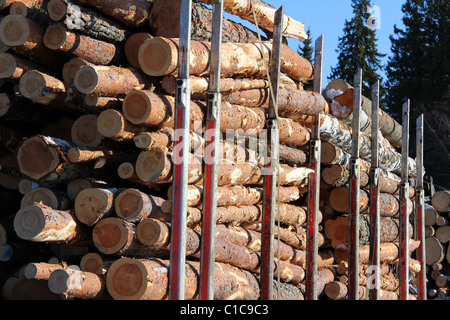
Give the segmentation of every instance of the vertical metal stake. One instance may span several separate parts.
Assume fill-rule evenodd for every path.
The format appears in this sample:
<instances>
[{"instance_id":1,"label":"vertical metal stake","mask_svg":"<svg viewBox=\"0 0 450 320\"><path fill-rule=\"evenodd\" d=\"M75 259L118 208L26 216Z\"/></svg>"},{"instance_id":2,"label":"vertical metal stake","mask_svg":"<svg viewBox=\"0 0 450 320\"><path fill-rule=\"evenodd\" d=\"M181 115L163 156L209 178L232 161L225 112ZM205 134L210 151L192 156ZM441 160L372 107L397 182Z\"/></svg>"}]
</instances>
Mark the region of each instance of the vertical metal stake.
<instances>
[{"instance_id":1,"label":"vertical metal stake","mask_svg":"<svg viewBox=\"0 0 450 320\"><path fill-rule=\"evenodd\" d=\"M321 160L320 119L320 113L313 118L311 130L310 153L310 168L315 171L309 175L308 194L307 229L306 264L306 277L305 281L306 293L306 300L318 300L317 286L318 264L318 221L317 219L319 211L320 195L320 178L321 168L320 164ZM322 89L322 73L323 53L324 35L322 35L315 41L315 63L314 67L315 71L313 86L315 92L320 93Z\"/></svg>"},{"instance_id":2,"label":"vertical metal stake","mask_svg":"<svg viewBox=\"0 0 450 320\"><path fill-rule=\"evenodd\" d=\"M191 0L181 0L180 23L179 57L178 68L179 75L177 79L176 102L174 119L175 123L175 141L172 160L174 162L172 200L173 198L172 213L172 226L169 277L169 298L172 300L184 300L185 290L185 272L186 250L186 219L188 178L189 144L190 136L189 132L190 118L190 93L189 70L191 19Z\"/></svg>"},{"instance_id":3,"label":"vertical metal stake","mask_svg":"<svg viewBox=\"0 0 450 320\"><path fill-rule=\"evenodd\" d=\"M282 6L275 12L275 28L274 26L270 80L273 92L273 99L269 99L269 109L266 123L267 137L267 145L268 157L269 162L265 167L270 171L265 173L263 180L263 216L261 252L261 270L260 274L261 284L261 300L273 300L273 284L274 262L274 225L276 209L276 193L277 183L278 161L279 138L278 133L278 99L282 36L282 30L284 11L284 6Z\"/></svg>"},{"instance_id":4,"label":"vertical metal stake","mask_svg":"<svg viewBox=\"0 0 450 320\"><path fill-rule=\"evenodd\" d=\"M401 175L400 200L399 233L399 290L400 300L408 300L409 294L409 257L410 253L409 248L409 217L408 212L409 210L408 205L409 191L408 168L409 142L409 128L410 106L410 101L409 99L403 104L402 113L403 113L402 120L402 144Z\"/></svg>"},{"instance_id":5,"label":"vertical metal stake","mask_svg":"<svg viewBox=\"0 0 450 320\"><path fill-rule=\"evenodd\" d=\"M355 76L354 81L354 94L352 132L352 145L350 179L349 208L349 246L348 269L349 276L348 283L348 294L349 300L359 300L359 252L360 216L360 167L359 150L360 118L361 102L362 70L360 69Z\"/></svg>"},{"instance_id":6,"label":"vertical metal stake","mask_svg":"<svg viewBox=\"0 0 450 320\"><path fill-rule=\"evenodd\" d=\"M420 243L420 244L416 251L418 260L421 266L418 276L418 300L427 300L426 285L426 261L425 238L425 221L424 198L424 192L423 179L424 175L423 158L423 137L424 133L423 129L424 119L423 113L417 120L416 131L416 153L417 173L416 196L416 215L415 213L417 231L416 234L416 238Z\"/></svg>"},{"instance_id":7,"label":"vertical metal stake","mask_svg":"<svg viewBox=\"0 0 450 320\"><path fill-rule=\"evenodd\" d=\"M370 271L367 284L369 291L369 300L380 300L380 234L380 201L379 197L380 193L379 180L378 142L379 118L378 114L379 110L379 96L380 82L378 81L372 88L372 114L371 119L372 123L371 132L371 151L370 190L370 244L369 263Z\"/></svg>"},{"instance_id":8,"label":"vertical metal stake","mask_svg":"<svg viewBox=\"0 0 450 320\"><path fill-rule=\"evenodd\" d=\"M217 210L218 167L219 158L220 126L221 95L219 90L220 74L221 46L222 40L223 0L214 0L213 5L212 37L211 44L210 74L209 79L209 89L206 118L206 143L204 155L203 172L204 179L203 188L203 217L201 241L200 272L200 299L205 300L214 300L214 277L216 224Z\"/></svg>"}]
</instances>

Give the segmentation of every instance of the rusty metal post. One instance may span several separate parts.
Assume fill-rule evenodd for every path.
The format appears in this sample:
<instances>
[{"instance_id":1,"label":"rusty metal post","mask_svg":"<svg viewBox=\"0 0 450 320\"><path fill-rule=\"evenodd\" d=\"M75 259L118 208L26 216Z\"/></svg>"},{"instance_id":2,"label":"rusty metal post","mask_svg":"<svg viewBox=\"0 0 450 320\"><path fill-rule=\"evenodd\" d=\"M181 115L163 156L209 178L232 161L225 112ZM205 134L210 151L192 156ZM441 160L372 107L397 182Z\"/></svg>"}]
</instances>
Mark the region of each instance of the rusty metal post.
<instances>
[{"instance_id":1,"label":"rusty metal post","mask_svg":"<svg viewBox=\"0 0 450 320\"><path fill-rule=\"evenodd\" d=\"M416 132L416 151L417 173L416 196L415 214L416 224L415 222L416 230L415 235L420 244L416 251L417 255L417 259L421 265L421 269L418 274L418 300L427 300L426 283L426 261L425 238L425 220L424 197L424 192L423 179L424 175L423 156L423 133L424 116L423 114L417 119Z\"/></svg>"},{"instance_id":2,"label":"rusty metal post","mask_svg":"<svg viewBox=\"0 0 450 320\"><path fill-rule=\"evenodd\" d=\"M306 277L305 281L306 293L305 300L317 300L318 296L317 287L318 263L318 217L320 197L320 178L321 168L320 164L321 160L320 119L320 113L314 117L311 129L310 154L310 168L315 171L309 175L308 192L307 234L306 261ZM316 40L315 47L315 61L314 70L315 70L313 87L315 92L320 93L322 89L322 73L323 53L324 35L322 35Z\"/></svg>"},{"instance_id":3,"label":"rusty metal post","mask_svg":"<svg viewBox=\"0 0 450 320\"><path fill-rule=\"evenodd\" d=\"M200 267L200 299L205 300L214 300L214 278L216 221L217 211L218 166L219 158L220 122L220 115L221 95L219 90L221 49L222 37L223 5L223 0L214 0L213 5L212 37L211 44L211 53L208 98L206 117L206 128L205 147L203 169L204 176L203 191L203 212L202 225Z\"/></svg>"},{"instance_id":4,"label":"rusty metal post","mask_svg":"<svg viewBox=\"0 0 450 320\"><path fill-rule=\"evenodd\" d=\"M348 269L349 278L348 281L348 294L349 300L359 300L359 257L360 217L360 161L359 154L360 148L359 144L360 124L360 116L362 93L361 95L362 77L362 70L360 69L355 76L354 81L354 96L353 111L352 134L352 148L351 159L350 178L349 207L349 246Z\"/></svg>"},{"instance_id":5,"label":"rusty metal post","mask_svg":"<svg viewBox=\"0 0 450 320\"><path fill-rule=\"evenodd\" d=\"M172 215L171 248L170 253L169 288L169 298L172 300L184 300L185 288L186 235L187 203L189 148L190 136L189 132L190 122L190 92L189 71L190 51L191 19L192 5L191 0L181 0L180 17L179 68L179 74L177 80L176 102L174 119L175 123L175 140L172 161L174 162L172 200L173 198Z\"/></svg>"},{"instance_id":6,"label":"rusty metal post","mask_svg":"<svg viewBox=\"0 0 450 320\"><path fill-rule=\"evenodd\" d=\"M284 6L282 6L275 12L275 22L270 76L272 97L269 102L269 108L266 122L268 162L265 167L268 169L263 178L263 215L261 251L261 269L260 273L261 285L261 300L273 300L274 256L274 227L276 208L276 194L277 184L278 162L279 138L278 132L279 128L278 123L278 99L281 57L282 35L282 30L284 11Z\"/></svg>"},{"instance_id":7,"label":"rusty metal post","mask_svg":"<svg viewBox=\"0 0 450 320\"><path fill-rule=\"evenodd\" d=\"M401 152L402 156L400 196L399 233L399 290L400 300L408 300L409 294L409 258L410 254L409 245L409 238L410 238L408 225L409 225L408 205L409 191L408 166L409 144L409 128L410 106L410 101L409 99L403 104L402 113L402 147Z\"/></svg>"},{"instance_id":8,"label":"rusty metal post","mask_svg":"<svg viewBox=\"0 0 450 320\"><path fill-rule=\"evenodd\" d=\"M368 278L369 298L371 300L380 300L380 240L380 194L379 177L380 173L378 157L378 145L379 141L378 137L379 123L379 98L380 82L378 81L372 88L372 115L371 119L372 123L371 132L371 159L370 182L370 242L369 265L371 274Z\"/></svg>"}]
</instances>

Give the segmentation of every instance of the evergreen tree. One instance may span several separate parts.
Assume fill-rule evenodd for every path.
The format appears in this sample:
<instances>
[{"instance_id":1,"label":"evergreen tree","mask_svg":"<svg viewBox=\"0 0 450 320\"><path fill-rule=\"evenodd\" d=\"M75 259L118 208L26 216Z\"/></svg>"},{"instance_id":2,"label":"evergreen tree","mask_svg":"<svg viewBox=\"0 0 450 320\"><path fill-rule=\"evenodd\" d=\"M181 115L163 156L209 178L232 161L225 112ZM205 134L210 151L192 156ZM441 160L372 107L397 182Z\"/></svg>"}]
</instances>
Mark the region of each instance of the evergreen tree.
<instances>
[{"instance_id":1,"label":"evergreen tree","mask_svg":"<svg viewBox=\"0 0 450 320\"><path fill-rule=\"evenodd\" d=\"M370 6L370 0L352 0L353 16L350 21L346 20L343 31L343 36L339 38L339 44L336 52L339 53L336 67L331 68L331 73L328 79L330 80L340 78L353 85L354 77L358 69L362 69L363 77L362 94L367 97L371 97L371 87L376 81L381 80L381 76L377 72L383 68L380 59L386 55L378 52L376 41L377 43L376 32L366 24L371 14L367 11ZM382 89L381 94L381 105L383 105L383 95L384 91Z\"/></svg>"},{"instance_id":2,"label":"evergreen tree","mask_svg":"<svg viewBox=\"0 0 450 320\"><path fill-rule=\"evenodd\" d=\"M450 25L450 2L446 0L407 0L402 7L404 30L394 26L394 35L390 35L392 55L389 59L387 67L388 89L388 107L390 111L397 119L401 119L401 107L406 98L411 100L412 110L415 105L430 106L442 98L449 85L450 47L449 29Z\"/></svg>"},{"instance_id":3,"label":"evergreen tree","mask_svg":"<svg viewBox=\"0 0 450 320\"><path fill-rule=\"evenodd\" d=\"M310 28L308 28L306 32L308 38L303 41L302 45L299 45L298 48L297 52L303 57L312 63L314 63L314 49L312 45L312 42ZM314 81L310 80L303 84L304 91L305 90L313 90L313 82Z\"/></svg>"}]
</instances>

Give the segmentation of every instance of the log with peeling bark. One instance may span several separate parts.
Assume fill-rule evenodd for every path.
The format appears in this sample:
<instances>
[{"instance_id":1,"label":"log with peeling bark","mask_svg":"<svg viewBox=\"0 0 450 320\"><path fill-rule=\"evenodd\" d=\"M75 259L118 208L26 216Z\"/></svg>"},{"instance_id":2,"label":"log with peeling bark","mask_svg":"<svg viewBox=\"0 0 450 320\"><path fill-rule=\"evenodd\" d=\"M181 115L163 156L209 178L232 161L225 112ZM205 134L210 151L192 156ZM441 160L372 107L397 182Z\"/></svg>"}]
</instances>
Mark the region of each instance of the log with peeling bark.
<instances>
[{"instance_id":1,"label":"log with peeling bark","mask_svg":"<svg viewBox=\"0 0 450 320\"><path fill-rule=\"evenodd\" d=\"M329 200L332 207L338 212L344 213L348 213L349 207L349 187L338 187L331 190ZM386 193L380 193L380 216L394 217L398 215L399 211L399 200L398 196ZM369 191L362 189L360 191L360 213L367 213L369 209ZM413 211L413 207L411 199L408 199L408 211L410 215Z\"/></svg>"},{"instance_id":2,"label":"log with peeling bark","mask_svg":"<svg viewBox=\"0 0 450 320\"><path fill-rule=\"evenodd\" d=\"M0 53L0 78L6 79L14 83L18 83L22 75L26 72L30 70L37 70L41 71L45 73L50 73L48 69L24 57L9 52Z\"/></svg>"},{"instance_id":3,"label":"log with peeling bark","mask_svg":"<svg viewBox=\"0 0 450 320\"><path fill-rule=\"evenodd\" d=\"M25 240L40 242L54 242L58 243L71 244L83 241L89 237L87 231L77 219L72 211L55 210L42 204L36 203L21 209L17 212L14 218L14 229L18 237Z\"/></svg>"},{"instance_id":4,"label":"log with peeling bark","mask_svg":"<svg viewBox=\"0 0 450 320\"><path fill-rule=\"evenodd\" d=\"M81 93L88 94L97 94L101 96L110 96L114 97L119 96L125 96L130 91L134 89L143 89L149 87L152 81L150 78L136 69L131 67L125 68L126 67L108 66L86 65L80 67L77 72L74 79L74 85Z\"/></svg>"},{"instance_id":5,"label":"log with peeling bark","mask_svg":"<svg viewBox=\"0 0 450 320\"><path fill-rule=\"evenodd\" d=\"M264 68L262 59L269 56L272 49L272 44L268 42L264 42L264 51L262 54L259 46L255 44L240 44L222 43L221 77L258 78L263 78L267 76ZM177 38L154 37L145 41L141 46L138 54L140 67L147 75L156 76L176 75L178 71L178 50L179 42ZM313 79L313 68L312 64L287 46L283 44L282 51L280 70L296 81L303 82ZM191 75L201 76L205 76L209 75L209 57L211 53L209 42L197 41L191 41L191 62L189 70Z\"/></svg>"},{"instance_id":6,"label":"log with peeling bark","mask_svg":"<svg viewBox=\"0 0 450 320\"><path fill-rule=\"evenodd\" d=\"M134 188L128 188L121 191L116 197L114 205L116 214L121 218L130 222L136 223L146 218L151 217L156 218L161 216L161 206L164 201L162 198L148 194Z\"/></svg>"},{"instance_id":7,"label":"log with peeling bark","mask_svg":"<svg viewBox=\"0 0 450 320\"><path fill-rule=\"evenodd\" d=\"M64 263L50 263L40 262L38 263L30 263L25 266L23 272L25 278L29 279L48 280L50 276L54 271L66 268L68 264Z\"/></svg>"},{"instance_id":8,"label":"log with peeling bark","mask_svg":"<svg viewBox=\"0 0 450 320\"><path fill-rule=\"evenodd\" d=\"M0 27L0 40L6 45L13 48L13 50L16 54L23 55L36 62L50 69L57 71L65 61L65 57L45 47L43 40L45 29L45 27L32 20L20 15L9 15L1 20Z\"/></svg>"},{"instance_id":9,"label":"log with peeling bark","mask_svg":"<svg viewBox=\"0 0 450 320\"><path fill-rule=\"evenodd\" d=\"M349 247L349 241L348 243L349 236L348 232L349 220L348 215L338 216L336 219L329 219L325 221L325 234L327 238L331 240L331 246L334 248L340 248ZM393 242L398 239L399 231L399 224L398 219L387 217L380 217L380 243L389 242ZM370 243L370 220L368 215L360 215L360 245L362 246ZM412 225L409 224L410 233L412 234Z\"/></svg>"},{"instance_id":10,"label":"log with peeling bark","mask_svg":"<svg viewBox=\"0 0 450 320\"><path fill-rule=\"evenodd\" d=\"M327 91L332 89L337 91L341 94L333 98L345 106L345 110L336 110L334 114L338 116L337 112L339 112L339 117L344 118L349 118L353 111L353 87L341 79L335 79L328 84L325 90ZM383 135L394 147L401 147L402 141L402 126L397 122L383 110L379 109L379 129ZM367 98L363 96L361 108L369 117L372 115L372 102Z\"/></svg>"},{"instance_id":11,"label":"log with peeling bark","mask_svg":"<svg viewBox=\"0 0 450 320\"><path fill-rule=\"evenodd\" d=\"M146 257L153 256L157 257L161 255L161 250L150 248L144 245L137 240L135 232L136 225L117 217L108 217L98 221L92 230L92 239L93 243L99 252L107 255L116 256Z\"/></svg>"},{"instance_id":12,"label":"log with peeling bark","mask_svg":"<svg viewBox=\"0 0 450 320\"><path fill-rule=\"evenodd\" d=\"M263 194L263 189L260 187L231 186L229 187L218 187L217 192L217 206L236 206L260 204L262 202ZM277 189L276 195L280 202L287 203L300 199L300 191L298 187L294 186L286 186ZM196 207L202 204L203 187L198 185L188 185L188 206L192 206ZM168 188L167 195L168 199L172 201L172 186Z\"/></svg>"},{"instance_id":13,"label":"log with peeling bark","mask_svg":"<svg viewBox=\"0 0 450 320\"><path fill-rule=\"evenodd\" d=\"M178 38L180 33L179 29L180 11L181 0L155 0L150 9L149 20L150 29L155 36L159 36L171 38ZM192 2L191 31L191 40L211 41L212 33L212 10L201 3ZM240 24L227 19L223 17L222 30L222 42L237 43L253 43L258 41L257 33L250 29Z\"/></svg>"},{"instance_id":14,"label":"log with peeling bark","mask_svg":"<svg viewBox=\"0 0 450 320\"><path fill-rule=\"evenodd\" d=\"M99 11L123 23L128 27L139 27L148 21L149 9L153 1L139 0L115 0L106 2L101 0L79 0L78 3L91 7L95 8Z\"/></svg>"},{"instance_id":15,"label":"log with peeling bark","mask_svg":"<svg viewBox=\"0 0 450 320\"><path fill-rule=\"evenodd\" d=\"M110 299L109 295L106 289L105 279L101 276L91 272L77 270L69 267L68 268L56 270L51 274L48 280L48 285L51 292L62 295L67 298L77 298L87 300L95 299L100 300Z\"/></svg>"},{"instance_id":16,"label":"log with peeling bark","mask_svg":"<svg viewBox=\"0 0 450 320\"><path fill-rule=\"evenodd\" d=\"M119 22L96 11L87 8L79 4L76 4L68 0L50 0L48 3L47 8L49 16L53 21L63 23L69 30L75 30L92 37L98 39L114 43L120 43L125 41L130 34L130 30Z\"/></svg>"},{"instance_id":17,"label":"log with peeling bark","mask_svg":"<svg viewBox=\"0 0 450 320\"><path fill-rule=\"evenodd\" d=\"M116 188L89 188L81 191L77 196L75 200L74 207L75 214L78 220L88 226L93 226L101 219L108 217L114 212L114 204L115 198L121 190Z\"/></svg>"},{"instance_id":18,"label":"log with peeling bark","mask_svg":"<svg viewBox=\"0 0 450 320\"><path fill-rule=\"evenodd\" d=\"M268 31L273 32L275 24L275 13L277 9L262 0L226 0L224 3L224 11L237 16L256 25L255 17L253 15L253 9L257 18L257 25L261 28ZM303 42L307 37L304 28L304 24L287 15L284 15L283 20L282 34L285 36L294 38ZM201 0L201 2L208 4L212 4L213 0Z\"/></svg>"},{"instance_id":19,"label":"log with peeling bark","mask_svg":"<svg viewBox=\"0 0 450 320\"><path fill-rule=\"evenodd\" d=\"M111 64L115 65L120 63L123 57L120 47L117 46L111 43L96 39L80 33L71 31L62 25L49 25L46 30L43 39L44 45L51 50L55 50L71 57L75 56L96 65L107 65Z\"/></svg>"},{"instance_id":20,"label":"log with peeling bark","mask_svg":"<svg viewBox=\"0 0 450 320\"><path fill-rule=\"evenodd\" d=\"M44 187L38 187L33 189L28 192L23 196L21 201L20 208L23 208L30 205L34 203L41 203L46 205L56 210L67 210L72 204L70 200L67 196L66 192L59 190L52 189Z\"/></svg>"}]
</instances>

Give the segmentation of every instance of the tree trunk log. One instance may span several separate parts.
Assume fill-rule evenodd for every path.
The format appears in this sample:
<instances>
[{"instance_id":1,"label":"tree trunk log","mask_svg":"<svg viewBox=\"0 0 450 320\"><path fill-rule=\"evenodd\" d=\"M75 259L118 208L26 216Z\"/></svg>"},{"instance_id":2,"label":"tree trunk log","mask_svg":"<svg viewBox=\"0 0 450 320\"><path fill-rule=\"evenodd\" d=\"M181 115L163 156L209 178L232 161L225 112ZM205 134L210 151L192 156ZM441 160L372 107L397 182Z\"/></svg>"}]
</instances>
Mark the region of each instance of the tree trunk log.
<instances>
[{"instance_id":1,"label":"tree trunk log","mask_svg":"<svg viewBox=\"0 0 450 320\"><path fill-rule=\"evenodd\" d=\"M83 34L70 31L62 25L50 25L47 28L43 38L44 45L51 50L55 50L71 57L75 56L96 65L120 64L122 57L122 52L118 47L111 43L96 39Z\"/></svg>"},{"instance_id":2,"label":"tree trunk log","mask_svg":"<svg viewBox=\"0 0 450 320\"><path fill-rule=\"evenodd\" d=\"M65 25L68 29L75 30L94 38L114 43L116 42L120 43L125 41L131 32L120 23L96 11L91 10L83 6L77 5L68 0L50 0L47 6L48 13L51 19L56 22L60 22ZM84 1L80 1L81 4Z\"/></svg>"},{"instance_id":3,"label":"tree trunk log","mask_svg":"<svg viewBox=\"0 0 450 320\"><path fill-rule=\"evenodd\" d=\"M133 142L134 137L139 133L145 131L145 127L140 126L132 124L126 119L122 113L116 110L112 109L108 109L100 113L97 118L97 129L99 133L103 136L116 141L124 141Z\"/></svg>"},{"instance_id":4,"label":"tree trunk log","mask_svg":"<svg viewBox=\"0 0 450 320\"><path fill-rule=\"evenodd\" d=\"M443 245L436 237L433 236L425 239L426 255L426 264L431 266L435 263L439 263L442 262L445 256L445 248Z\"/></svg>"},{"instance_id":5,"label":"tree trunk log","mask_svg":"<svg viewBox=\"0 0 450 320\"><path fill-rule=\"evenodd\" d=\"M432 196L431 201L432 206L439 212L444 213L445 213L450 211L450 190L442 190L438 191Z\"/></svg>"},{"instance_id":6,"label":"tree trunk log","mask_svg":"<svg viewBox=\"0 0 450 320\"><path fill-rule=\"evenodd\" d=\"M249 43L243 44L222 43L221 77L256 78L263 78L267 76L263 64L263 56L258 45ZM157 76L176 75L178 71L178 49L179 43L177 38L170 38L156 37L147 40L142 44L139 50L139 63L143 71L150 76ZM313 79L313 68L312 64L287 46L283 45L281 51L281 72L286 74L294 80L301 82L307 81ZM210 42L191 41L191 58L190 75L205 76L209 75ZM268 57L272 49L272 44L268 42L264 42L264 57ZM157 56L159 60L155 60ZM155 61L159 61L158 65Z\"/></svg>"},{"instance_id":7,"label":"tree trunk log","mask_svg":"<svg viewBox=\"0 0 450 320\"><path fill-rule=\"evenodd\" d=\"M72 58L67 62L63 64L62 69L62 78L64 82L68 85L73 85L76 73L78 72L78 70L81 66L88 65L92 65L91 63L87 61L77 57L73 57L75 58Z\"/></svg>"},{"instance_id":8,"label":"tree trunk log","mask_svg":"<svg viewBox=\"0 0 450 320\"><path fill-rule=\"evenodd\" d=\"M450 241L450 226L447 225L439 227L436 231L435 236L441 243L445 243L449 241Z\"/></svg>"},{"instance_id":9,"label":"tree trunk log","mask_svg":"<svg viewBox=\"0 0 450 320\"><path fill-rule=\"evenodd\" d=\"M75 214L78 220L88 226L93 226L101 219L108 217L114 212L114 201L116 196L122 190L115 188L108 189L104 188L89 188L83 190L77 195L74 206Z\"/></svg>"},{"instance_id":10,"label":"tree trunk log","mask_svg":"<svg viewBox=\"0 0 450 320\"><path fill-rule=\"evenodd\" d=\"M30 70L37 70L46 73L51 72L46 68L28 59L19 56L13 53L3 52L5 53L0 53L0 78L7 79L14 83L19 83L21 76L25 73Z\"/></svg>"},{"instance_id":11,"label":"tree trunk log","mask_svg":"<svg viewBox=\"0 0 450 320\"><path fill-rule=\"evenodd\" d=\"M247 0L243 1L233 0L228 0L224 2L224 11L237 16L254 24L255 24L255 19L253 15L253 9L258 19L258 26L273 33L273 31L275 24L275 16L276 8L260 0L254 1L256 0L251 1ZM307 39L303 24L286 15L283 17L283 25L282 32L284 36L291 37L301 41ZM212 4L213 0L201 0L201 2L208 4Z\"/></svg>"},{"instance_id":12,"label":"tree trunk log","mask_svg":"<svg viewBox=\"0 0 450 320\"><path fill-rule=\"evenodd\" d=\"M155 36L160 36L170 38L178 38L180 33L179 28L180 0L172 0L168 1L160 0L156 0L152 5L150 10L149 21L150 29ZM211 41L212 33L212 10L202 4L193 2L192 5L192 22L191 39L199 41ZM258 41L257 33L240 24L224 18L222 25L222 43L254 43Z\"/></svg>"},{"instance_id":13,"label":"tree trunk log","mask_svg":"<svg viewBox=\"0 0 450 320\"><path fill-rule=\"evenodd\" d=\"M62 269L67 268L67 266L64 262L60 264L39 262L40 263L30 263L26 265L23 271L25 279L26 278L27 279L48 280L53 271Z\"/></svg>"},{"instance_id":14,"label":"tree trunk log","mask_svg":"<svg viewBox=\"0 0 450 320\"><path fill-rule=\"evenodd\" d=\"M72 204L70 200L67 196L66 192L52 189L44 187L38 187L31 190L25 194L22 198L20 206L21 209L34 203L41 203L55 210L67 210Z\"/></svg>"},{"instance_id":15,"label":"tree trunk log","mask_svg":"<svg viewBox=\"0 0 450 320\"><path fill-rule=\"evenodd\" d=\"M125 96L130 91L134 89L144 89L150 86L152 80L138 70L131 67L128 68L112 66L106 66L86 65L80 67L75 76L74 83L75 87L82 93L87 94L97 94L101 96L109 96L116 97Z\"/></svg>"},{"instance_id":16,"label":"tree trunk log","mask_svg":"<svg viewBox=\"0 0 450 320\"><path fill-rule=\"evenodd\" d=\"M74 215L71 211L66 211L54 210L47 206L37 203L19 210L15 216L14 221L14 228L17 234L21 239L39 242L54 242L58 243L71 244L79 242L85 239L87 236L86 230L82 226L76 219Z\"/></svg>"},{"instance_id":17,"label":"tree trunk log","mask_svg":"<svg viewBox=\"0 0 450 320\"><path fill-rule=\"evenodd\" d=\"M148 217L158 218L162 216L161 206L164 201L162 198L147 194L135 188L128 188L121 191L116 198L114 206L117 215L121 218L130 222L136 223Z\"/></svg>"}]
</instances>

